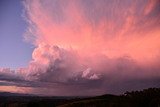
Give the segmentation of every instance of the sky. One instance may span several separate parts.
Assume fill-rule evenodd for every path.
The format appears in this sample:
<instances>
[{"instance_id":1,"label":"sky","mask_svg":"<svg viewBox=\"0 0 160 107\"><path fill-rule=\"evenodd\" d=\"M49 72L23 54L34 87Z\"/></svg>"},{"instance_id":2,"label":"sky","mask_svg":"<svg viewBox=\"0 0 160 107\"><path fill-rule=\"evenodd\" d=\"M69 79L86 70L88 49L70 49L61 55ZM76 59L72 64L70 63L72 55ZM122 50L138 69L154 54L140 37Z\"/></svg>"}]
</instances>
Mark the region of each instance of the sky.
<instances>
[{"instance_id":1,"label":"sky","mask_svg":"<svg viewBox=\"0 0 160 107\"><path fill-rule=\"evenodd\" d=\"M43 95L68 96L79 96L109 94L120 94L126 91L137 90L153 87L160 87L160 8L160 0L79 0L22 0L24 1L18 0L13 1L5 0L0 2L0 12L0 38L0 91L16 92Z\"/></svg>"},{"instance_id":2,"label":"sky","mask_svg":"<svg viewBox=\"0 0 160 107\"><path fill-rule=\"evenodd\" d=\"M0 67L9 67L13 69L15 69L19 67L25 67L31 59L31 55L32 51L33 50L31 45L24 42L22 34L24 33L27 26L25 21L23 20L22 15L23 10L23 6L20 0L1 0L0 3Z\"/></svg>"}]
</instances>

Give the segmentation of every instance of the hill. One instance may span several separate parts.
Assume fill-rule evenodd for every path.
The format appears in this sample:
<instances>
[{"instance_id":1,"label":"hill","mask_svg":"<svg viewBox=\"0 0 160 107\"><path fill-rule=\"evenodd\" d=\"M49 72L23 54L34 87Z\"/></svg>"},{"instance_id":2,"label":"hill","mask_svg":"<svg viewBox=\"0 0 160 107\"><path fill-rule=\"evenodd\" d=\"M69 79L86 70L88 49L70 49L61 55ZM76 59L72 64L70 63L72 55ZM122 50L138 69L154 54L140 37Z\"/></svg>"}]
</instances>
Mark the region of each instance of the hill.
<instances>
[{"instance_id":1,"label":"hill","mask_svg":"<svg viewBox=\"0 0 160 107\"><path fill-rule=\"evenodd\" d=\"M38 96L26 94L11 93L1 92L0 95L0 107L160 107L160 88L148 88L150 89L145 89L141 91L137 91L127 92L123 94L118 96L116 95L110 95L108 94L100 96L84 98L85 97L61 97L55 96L51 97L43 96Z\"/></svg>"},{"instance_id":2,"label":"hill","mask_svg":"<svg viewBox=\"0 0 160 107\"><path fill-rule=\"evenodd\" d=\"M160 107L160 88L148 88L150 89L145 89L142 91L137 91L127 92L122 95L117 96L113 95L104 95L96 97L82 99L78 101L74 101L67 104L61 105L57 107Z\"/></svg>"}]
</instances>

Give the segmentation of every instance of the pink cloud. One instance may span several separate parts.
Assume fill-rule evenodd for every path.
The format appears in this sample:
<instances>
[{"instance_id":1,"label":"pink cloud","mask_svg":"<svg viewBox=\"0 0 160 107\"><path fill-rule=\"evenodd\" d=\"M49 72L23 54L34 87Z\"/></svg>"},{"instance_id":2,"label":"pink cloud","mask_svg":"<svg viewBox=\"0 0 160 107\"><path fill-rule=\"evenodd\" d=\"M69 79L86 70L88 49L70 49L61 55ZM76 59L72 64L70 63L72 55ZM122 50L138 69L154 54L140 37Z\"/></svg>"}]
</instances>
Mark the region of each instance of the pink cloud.
<instances>
[{"instance_id":1,"label":"pink cloud","mask_svg":"<svg viewBox=\"0 0 160 107\"><path fill-rule=\"evenodd\" d=\"M28 74L27 78L31 79L38 81L55 82L61 82L65 83L81 81L86 83L90 81L90 80L105 81L104 84L107 84L106 79L104 80L102 79L108 77L109 75L113 77L112 81L125 80L131 78L137 79L144 78L148 78L153 77L160 76L160 74L156 67L160 64L158 60L160 50L159 49L160 43L159 34L160 36L159 25L159 17L160 12L157 10L159 1L142 1L143 5L140 1L132 2L134 1L99 1L95 0L91 1L90 0L82 1L83 0L71 1L52 0L42 1L40 0L34 1L29 0L24 2L24 4L26 11L26 18L29 25L27 34L32 34L25 37L28 39L34 38L33 45L34 43L36 47L32 55L33 59L30 63L28 70ZM152 73L153 68L156 74ZM153 13L157 11L157 15Z\"/></svg>"}]
</instances>

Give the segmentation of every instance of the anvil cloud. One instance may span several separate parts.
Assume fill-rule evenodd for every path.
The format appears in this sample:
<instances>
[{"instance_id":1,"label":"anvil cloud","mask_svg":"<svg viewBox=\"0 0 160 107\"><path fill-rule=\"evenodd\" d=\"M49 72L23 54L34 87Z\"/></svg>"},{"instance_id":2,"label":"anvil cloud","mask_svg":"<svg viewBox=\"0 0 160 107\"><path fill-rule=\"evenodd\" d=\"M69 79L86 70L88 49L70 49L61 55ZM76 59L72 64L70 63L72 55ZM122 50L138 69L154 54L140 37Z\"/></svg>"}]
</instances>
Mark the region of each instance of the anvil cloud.
<instances>
[{"instance_id":1,"label":"anvil cloud","mask_svg":"<svg viewBox=\"0 0 160 107\"><path fill-rule=\"evenodd\" d=\"M25 39L35 46L32 56L32 61L30 61L29 65L25 70L24 68L25 73L19 75L22 75L26 84L27 80L27 87L34 87L30 92L33 93L44 93L49 92L48 95L94 95L108 93L120 93L129 90L151 87L159 87L160 85L160 45L160 0L84 0L27 0L23 2L25 10L25 19L28 23L28 28L25 34Z\"/></svg>"}]
</instances>

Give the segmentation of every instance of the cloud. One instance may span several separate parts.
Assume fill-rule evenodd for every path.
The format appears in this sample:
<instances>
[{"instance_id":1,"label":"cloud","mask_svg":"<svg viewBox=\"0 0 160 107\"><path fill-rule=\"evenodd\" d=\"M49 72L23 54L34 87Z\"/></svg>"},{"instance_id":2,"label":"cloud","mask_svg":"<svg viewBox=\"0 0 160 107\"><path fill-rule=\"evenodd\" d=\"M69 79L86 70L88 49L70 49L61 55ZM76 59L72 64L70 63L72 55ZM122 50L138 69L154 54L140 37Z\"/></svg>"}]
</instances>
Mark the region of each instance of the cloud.
<instances>
[{"instance_id":1,"label":"cloud","mask_svg":"<svg viewBox=\"0 0 160 107\"><path fill-rule=\"evenodd\" d=\"M160 44L159 43L159 15L159 1L154 1L157 3L150 3L153 4L150 14L145 14L146 8L150 7L148 1L135 1L133 4L133 1L126 1L128 0L122 2L118 0L99 0L101 1L93 0L89 0L85 1L81 0L75 1L65 1L50 0L45 1L26 1L25 3L27 18L29 21L29 31L34 39L35 38L34 44L37 45L44 43L50 45L56 45L62 48L72 48L76 50L80 53L84 55L89 54L91 55L95 53L103 53L109 57L120 57L126 54L132 57L138 61L143 63L149 60L153 60L159 52L158 48ZM145 55L143 54L145 51Z\"/></svg>"},{"instance_id":2,"label":"cloud","mask_svg":"<svg viewBox=\"0 0 160 107\"><path fill-rule=\"evenodd\" d=\"M11 80L9 81L13 80L17 80L21 78L18 74L17 76L15 71L10 69L11 68L0 68L0 80Z\"/></svg>"},{"instance_id":3,"label":"cloud","mask_svg":"<svg viewBox=\"0 0 160 107\"><path fill-rule=\"evenodd\" d=\"M87 68L84 72L83 70L82 77L82 78L93 79L99 79L99 76L96 74L91 74L91 70L93 70L91 68Z\"/></svg>"},{"instance_id":4,"label":"cloud","mask_svg":"<svg viewBox=\"0 0 160 107\"><path fill-rule=\"evenodd\" d=\"M118 85L117 82L123 86L127 81L134 81L128 84L136 83L141 84L143 83L137 81L159 78L160 75L159 70L159 63L158 59L160 50L159 49L160 44L159 35L160 13L159 8L160 2L157 0L154 1L150 0L134 1L126 0L122 1L116 0L80 0L74 1L50 0L44 1L40 0L34 1L29 0L24 2L24 4L26 11L26 19L29 23L28 29L28 33L32 34L28 38L33 37L32 42L36 47L33 53L33 60L30 62L28 74L28 79L36 81L51 83L65 84L70 86L65 86L65 90L70 89L66 92L73 91L75 87L77 87L84 92L89 89L90 93L94 90L102 90L96 93L103 92L107 92L108 89L114 90L114 85ZM127 89L133 85L128 85L123 89ZM65 93L64 90L61 92ZM152 86L151 84L147 86Z\"/></svg>"}]
</instances>

